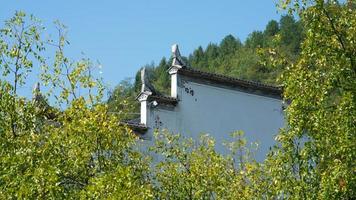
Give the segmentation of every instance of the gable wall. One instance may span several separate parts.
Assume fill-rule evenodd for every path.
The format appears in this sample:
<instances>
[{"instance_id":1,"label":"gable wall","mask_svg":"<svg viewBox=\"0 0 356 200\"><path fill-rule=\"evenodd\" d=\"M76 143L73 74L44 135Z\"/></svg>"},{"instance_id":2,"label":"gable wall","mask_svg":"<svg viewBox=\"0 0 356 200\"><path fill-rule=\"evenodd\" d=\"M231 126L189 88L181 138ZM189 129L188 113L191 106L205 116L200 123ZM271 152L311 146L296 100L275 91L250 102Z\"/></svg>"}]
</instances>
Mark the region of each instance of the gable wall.
<instances>
[{"instance_id":1,"label":"gable wall","mask_svg":"<svg viewBox=\"0 0 356 200\"><path fill-rule=\"evenodd\" d=\"M154 129L166 129L174 133L180 133L185 136L197 139L201 133L207 133L216 139L217 150L222 153L226 152L226 148L221 144L225 141L231 139L229 135L232 131L243 130L249 142L259 142L259 150L256 156L257 160L261 161L265 156L270 146L274 145L274 136L284 124L284 117L282 109L282 100L275 98L248 93L234 89L210 83L205 83L179 74L177 81L177 94L179 101L178 105L174 106L159 105L156 107L149 107L147 124L149 130L145 137L152 141L152 133Z\"/></svg>"}]
</instances>

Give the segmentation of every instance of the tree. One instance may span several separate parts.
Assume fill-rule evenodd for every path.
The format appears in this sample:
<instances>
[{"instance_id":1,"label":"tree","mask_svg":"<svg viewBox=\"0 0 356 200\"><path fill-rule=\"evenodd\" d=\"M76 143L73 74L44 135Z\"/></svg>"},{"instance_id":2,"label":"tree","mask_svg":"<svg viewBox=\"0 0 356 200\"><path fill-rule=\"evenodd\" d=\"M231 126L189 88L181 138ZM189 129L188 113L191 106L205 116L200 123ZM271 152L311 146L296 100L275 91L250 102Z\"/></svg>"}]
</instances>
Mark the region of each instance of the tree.
<instances>
[{"instance_id":1,"label":"tree","mask_svg":"<svg viewBox=\"0 0 356 200\"><path fill-rule=\"evenodd\" d=\"M210 43L207 47L205 51L208 58L209 59L214 59L218 57L219 55L219 47L215 44Z\"/></svg>"},{"instance_id":2,"label":"tree","mask_svg":"<svg viewBox=\"0 0 356 200\"><path fill-rule=\"evenodd\" d=\"M280 69L285 66L281 79L284 85L284 99L288 105L286 112L288 126L277 135L278 144L272 150L263 164L253 160L253 146L248 146L242 132L233 133L234 142L225 144L231 153L223 155L216 151L214 139L204 134L198 141L168 133L157 133L156 143L152 150L162 159L153 164L136 150L136 138L132 131L119 123L127 111L127 105L121 102L127 97L132 97L133 90L139 90L139 84L133 85L129 82L123 82L110 97L109 106L102 99L104 88L101 79L93 76L96 65L87 58L72 60L65 56L65 48L69 43L66 38L66 26L56 22L57 39L43 40L42 34L43 29L37 19L19 11L0 30L0 68L2 76L0 80L0 199L7 199L155 199L346 199L353 199L356 195L355 161L356 157L356 95L356 57L355 2L350 0L343 4L335 1L312 0L308 1L284 0L280 6L299 16L302 22L297 24L289 17L284 17L280 33L267 38L271 41L265 49L270 59L257 57L256 50L242 45L232 36L227 36L219 45L209 45L205 51L200 47L192 58L203 56L209 63L218 64L214 70L246 77L267 80L273 69L258 65L258 59ZM32 100L18 94L18 87L26 84L27 77L34 69L41 72L40 81L50 90L47 94L36 88ZM162 86L168 82L163 75L170 62L163 58L157 67L152 64L147 67L155 85ZM294 52L298 39L286 37L302 23L305 33L300 55L294 61L289 55L299 55ZM55 53L52 59L43 59L43 51ZM117 109L121 115L110 114L110 109ZM293 51L282 45L293 45ZM33 66L42 66L38 70Z\"/></svg>"},{"instance_id":3,"label":"tree","mask_svg":"<svg viewBox=\"0 0 356 200\"><path fill-rule=\"evenodd\" d=\"M17 98L19 86L23 86L28 75L31 71L34 65L43 63L44 59L38 54L44 49L42 41L40 39L40 34L43 29L40 25L39 20L32 16L27 17L31 24L29 26L25 26L25 13L21 12L16 12L14 16L5 22L5 27L0 30L0 49L1 59L0 57L1 72L3 77L8 79L12 83L4 82L3 85L4 89L12 95L6 97L11 99L6 106L6 110L12 110L8 113L4 113L3 120L5 125L11 127L11 132L15 138L17 134L17 129L22 129L25 125L21 123L20 116L18 114L18 107L22 100Z\"/></svg>"},{"instance_id":4,"label":"tree","mask_svg":"<svg viewBox=\"0 0 356 200\"><path fill-rule=\"evenodd\" d=\"M221 41L220 45L220 49L221 55L225 56L234 53L238 48L242 47L242 45L240 41L233 36L232 35L228 35Z\"/></svg>"},{"instance_id":5,"label":"tree","mask_svg":"<svg viewBox=\"0 0 356 200\"><path fill-rule=\"evenodd\" d=\"M280 133L277 138L280 142L280 146L275 149L267 162L272 179L270 183L270 191L273 191L273 198L288 197L295 199L353 199L356 195L355 161L356 157L356 125L356 111L355 107L356 99L356 70L355 61L356 51L355 46L356 38L355 23L356 25L355 5L353 1L347 1L344 5L336 1L316 1L306 1L302 4L298 1L283 1L281 6L299 15L303 23L306 34L305 39L302 45L301 54L296 64L291 64L283 75L285 100L290 102L287 111L288 128Z\"/></svg>"},{"instance_id":6,"label":"tree","mask_svg":"<svg viewBox=\"0 0 356 200\"><path fill-rule=\"evenodd\" d=\"M154 72L156 74L156 78L153 83L158 87L156 89L165 93L169 93L170 91L170 77L167 71L169 69L171 61L169 64L165 57L163 57L157 67L155 67Z\"/></svg>"},{"instance_id":7,"label":"tree","mask_svg":"<svg viewBox=\"0 0 356 200\"><path fill-rule=\"evenodd\" d=\"M252 32L249 36L246 41L246 46L250 48L259 48L264 46L264 34L260 31L256 31Z\"/></svg>"},{"instance_id":8,"label":"tree","mask_svg":"<svg viewBox=\"0 0 356 200\"><path fill-rule=\"evenodd\" d=\"M137 95L133 84L131 79L125 79L121 81L119 85L115 87L113 91L109 92L108 96L109 96L107 103L109 112L120 116L121 119L127 119L125 120L136 118L139 114L139 104L135 99Z\"/></svg>"},{"instance_id":9,"label":"tree","mask_svg":"<svg viewBox=\"0 0 356 200\"><path fill-rule=\"evenodd\" d=\"M202 47L200 45L196 50L195 49L193 53L189 58L189 62L191 65L197 67L195 68L203 69L207 67L206 59L205 57L205 53Z\"/></svg>"},{"instance_id":10,"label":"tree","mask_svg":"<svg viewBox=\"0 0 356 200\"><path fill-rule=\"evenodd\" d=\"M243 136L243 132L232 132L233 141L225 144L230 153L223 155L215 150L215 140L207 135L202 135L198 141L178 135L164 132L160 133L156 132L156 143L152 149L156 153L160 156L160 161L157 163L153 172L153 182L156 183L154 189L156 199L246 199L261 198L258 188L256 183L260 182L262 172L259 164L253 158L252 153L253 147L249 146Z\"/></svg>"},{"instance_id":11,"label":"tree","mask_svg":"<svg viewBox=\"0 0 356 200\"><path fill-rule=\"evenodd\" d=\"M264 33L264 35L268 37L276 35L279 31L279 25L277 21L273 20L271 20L271 22L270 20L266 26Z\"/></svg>"},{"instance_id":12,"label":"tree","mask_svg":"<svg viewBox=\"0 0 356 200\"><path fill-rule=\"evenodd\" d=\"M64 51L67 41L65 35L65 27L57 22L55 27L59 34L57 39L44 40L41 33L43 29L35 18L22 12L16 12L15 16L6 22L4 27L0 31L0 49L1 55L0 64L2 75L0 85L0 199L52 199L75 198L118 198L123 197L140 199L151 198L151 188L147 176L147 163L134 148L136 138L130 130L119 124L120 116L108 114L108 107L102 100L103 89L101 80L92 75L96 67L90 60L85 58L75 61L66 57ZM33 100L22 97L17 92L18 85L25 85L27 76L37 63L42 65L40 69L42 84L48 87L50 92L46 95L37 88L34 92L35 96ZM46 97L55 99L55 104L51 106L55 115L49 118L43 110L48 108ZM55 55L50 61L43 59L41 52L45 50L48 54L55 51ZM53 51L47 50L52 47Z\"/></svg>"},{"instance_id":13,"label":"tree","mask_svg":"<svg viewBox=\"0 0 356 200\"><path fill-rule=\"evenodd\" d=\"M280 30L281 40L282 44L292 51L292 52L296 53L300 51L301 37L302 36L301 31L300 23L295 21L294 17L290 15L286 15L281 17L280 22Z\"/></svg>"}]
</instances>

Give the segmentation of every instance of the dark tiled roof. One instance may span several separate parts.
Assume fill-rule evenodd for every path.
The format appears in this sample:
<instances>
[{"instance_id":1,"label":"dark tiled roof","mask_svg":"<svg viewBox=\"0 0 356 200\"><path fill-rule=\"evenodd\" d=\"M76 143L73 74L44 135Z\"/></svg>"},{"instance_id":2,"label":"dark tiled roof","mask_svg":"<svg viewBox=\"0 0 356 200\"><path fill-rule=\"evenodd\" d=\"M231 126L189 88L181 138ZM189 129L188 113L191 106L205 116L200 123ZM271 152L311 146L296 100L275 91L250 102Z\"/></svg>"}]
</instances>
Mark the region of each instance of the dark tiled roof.
<instances>
[{"instance_id":1,"label":"dark tiled roof","mask_svg":"<svg viewBox=\"0 0 356 200\"><path fill-rule=\"evenodd\" d=\"M196 69L190 68L182 68L178 70L178 73L189 77L195 77L195 78L207 80L212 82L229 86L241 88L241 89L251 91L256 91L256 90L268 95L271 95L276 97L281 98L283 92L282 87L274 86L256 82L252 81L249 81L231 77L223 75L205 72Z\"/></svg>"},{"instance_id":2,"label":"dark tiled roof","mask_svg":"<svg viewBox=\"0 0 356 200\"><path fill-rule=\"evenodd\" d=\"M159 103L172 105L176 105L178 102L179 101L175 98L167 96L159 95L151 95L150 97L149 95L149 100L156 101Z\"/></svg>"},{"instance_id":3,"label":"dark tiled roof","mask_svg":"<svg viewBox=\"0 0 356 200\"><path fill-rule=\"evenodd\" d=\"M120 123L129 127L134 131L136 131L140 133L142 133L146 132L148 128L143 124L140 123L140 118L136 118L138 119L134 119L123 121Z\"/></svg>"}]
</instances>

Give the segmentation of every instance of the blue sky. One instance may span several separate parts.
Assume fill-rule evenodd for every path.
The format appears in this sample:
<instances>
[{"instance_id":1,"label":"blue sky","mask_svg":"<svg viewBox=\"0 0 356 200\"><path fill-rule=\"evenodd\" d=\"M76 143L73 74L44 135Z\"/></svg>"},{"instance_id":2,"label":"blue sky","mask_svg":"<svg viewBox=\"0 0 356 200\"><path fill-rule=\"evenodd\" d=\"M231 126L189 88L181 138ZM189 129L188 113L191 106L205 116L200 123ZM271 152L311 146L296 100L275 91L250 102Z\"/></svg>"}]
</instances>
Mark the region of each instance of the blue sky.
<instances>
[{"instance_id":1,"label":"blue sky","mask_svg":"<svg viewBox=\"0 0 356 200\"><path fill-rule=\"evenodd\" d=\"M270 19L278 20L281 14L276 11L275 0L186 0L177 1L157 0L106 0L98 1L60 0L56 1L42 0L31 1L17 0L0 0L0 21L2 26L4 20L12 16L16 10L22 10L41 19L46 26L50 26L53 21L57 19L68 26L68 36L71 43L67 51L70 57L79 58L81 52L93 60L99 60L103 67L102 74L105 82L113 87L126 77L133 77L138 69L145 64L153 62L158 63L163 56L170 57L170 48L172 44L178 43L182 54L186 56L200 45L204 47L211 42L219 43L224 36L231 34L244 41L250 32L257 30L262 30Z\"/></svg>"}]
</instances>

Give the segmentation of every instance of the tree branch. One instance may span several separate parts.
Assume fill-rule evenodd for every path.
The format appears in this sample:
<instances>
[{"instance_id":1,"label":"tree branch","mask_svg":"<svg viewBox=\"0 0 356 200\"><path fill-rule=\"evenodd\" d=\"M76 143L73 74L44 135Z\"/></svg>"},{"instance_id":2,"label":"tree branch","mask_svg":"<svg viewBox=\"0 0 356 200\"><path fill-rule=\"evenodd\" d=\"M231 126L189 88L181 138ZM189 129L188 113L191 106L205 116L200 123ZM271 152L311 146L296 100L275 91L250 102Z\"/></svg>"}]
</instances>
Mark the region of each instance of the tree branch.
<instances>
[{"instance_id":1,"label":"tree branch","mask_svg":"<svg viewBox=\"0 0 356 200\"><path fill-rule=\"evenodd\" d=\"M342 35L337 29L334 21L326 9L324 5L322 5L322 10L324 14L328 20L332 29L340 44L342 48L345 53L345 54L350 60L353 71L356 72L355 62L353 57L351 53L348 52L346 45L343 39Z\"/></svg>"}]
</instances>

